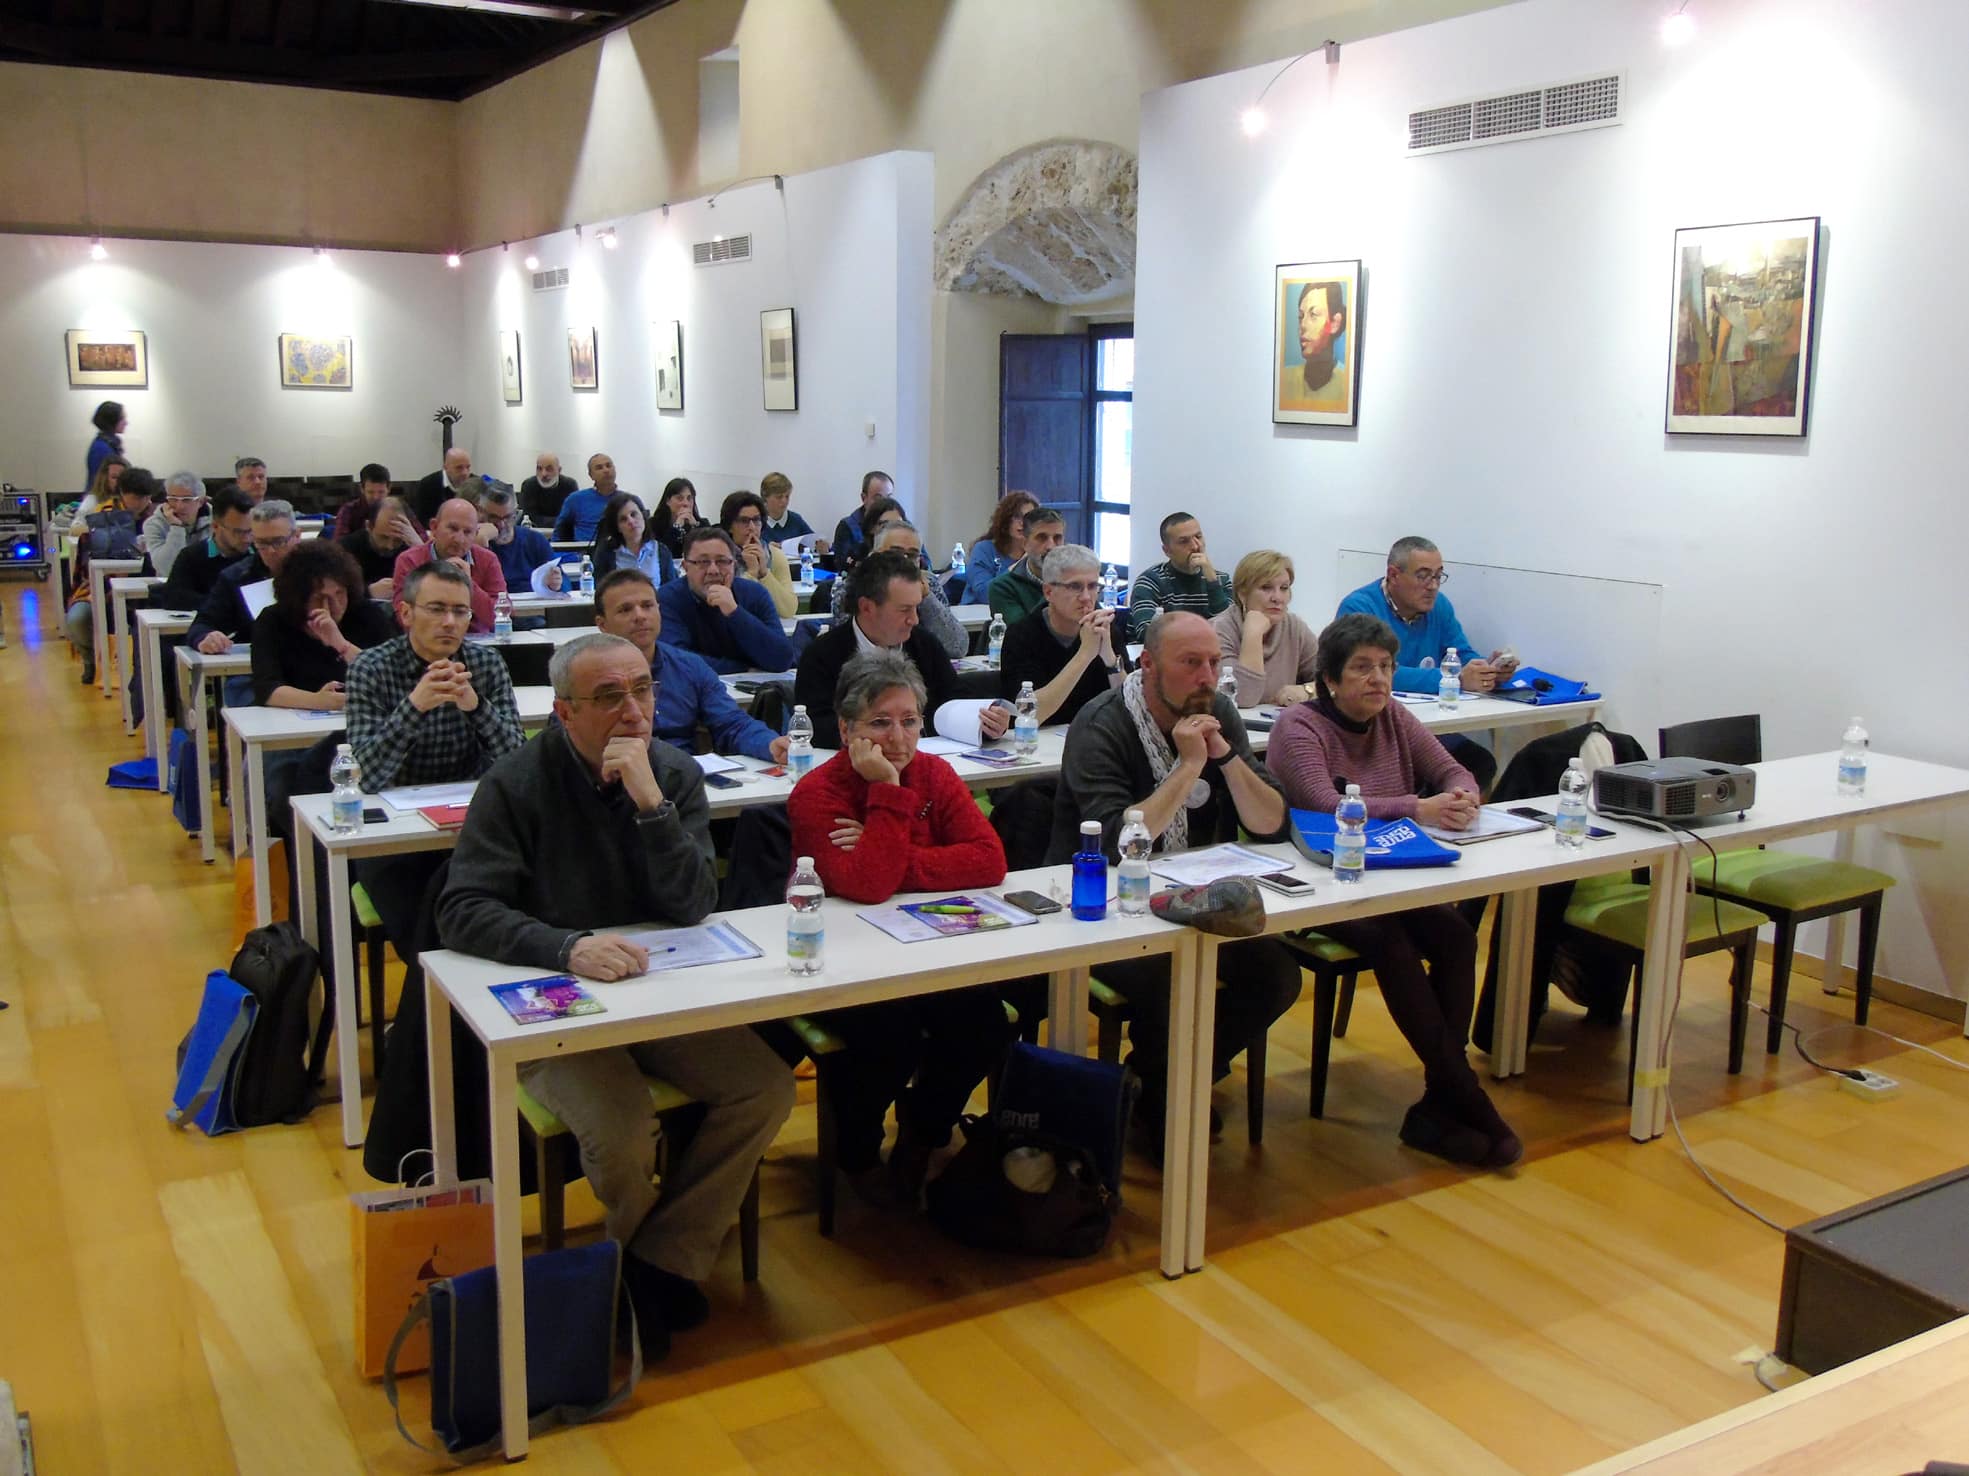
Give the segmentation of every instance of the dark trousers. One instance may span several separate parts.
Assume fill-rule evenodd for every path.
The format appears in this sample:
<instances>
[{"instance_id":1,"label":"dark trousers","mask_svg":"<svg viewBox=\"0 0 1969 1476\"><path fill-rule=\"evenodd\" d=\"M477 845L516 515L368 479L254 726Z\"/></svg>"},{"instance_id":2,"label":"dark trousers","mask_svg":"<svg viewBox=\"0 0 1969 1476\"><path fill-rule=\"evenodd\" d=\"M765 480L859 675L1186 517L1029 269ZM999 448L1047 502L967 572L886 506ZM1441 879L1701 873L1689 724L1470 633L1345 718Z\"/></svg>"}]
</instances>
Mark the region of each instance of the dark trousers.
<instances>
[{"instance_id":1,"label":"dark trousers","mask_svg":"<svg viewBox=\"0 0 1969 1476\"><path fill-rule=\"evenodd\" d=\"M409 961L417 955L416 943L422 932L421 912L426 890L439 869L449 863L449 852L433 851L355 860L352 869L353 880L363 886L378 915L388 940L400 958ZM336 899L333 905L348 906L348 898Z\"/></svg>"},{"instance_id":2,"label":"dark trousers","mask_svg":"<svg viewBox=\"0 0 1969 1476\"><path fill-rule=\"evenodd\" d=\"M1319 931L1357 952L1374 971L1388 1012L1424 1067L1426 1086L1439 1091L1464 1087L1473 1074L1465 1053L1475 994L1476 932L1453 905L1438 905L1362 920L1319 925Z\"/></svg>"},{"instance_id":3,"label":"dark trousers","mask_svg":"<svg viewBox=\"0 0 1969 1476\"><path fill-rule=\"evenodd\" d=\"M818 1063L835 1112L839 1169L854 1174L879 1165L886 1113L893 1101L900 1126L929 1149L944 1146L973 1091L999 1066L1014 1034L995 986L978 986L820 1013L814 1019L846 1043L846 1048Z\"/></svg>"},{"instance_id":4,"label":"dark trousers","mask_svg":"<svg viewBox=\"0 0 1969 1476\"><path fill-rule=\"evenodd\" d=\"M1258 1032L1267 1028L1296 1001L1303 983L1300 966L1277 939L1260 938L1223 944L1218 952L1218 977L1222 984L1215 1001L1212 1080L1221 1080L1228 1074L1231 1062ZM1164 1099L1168 1053L1170 964L1167 957L1103 965L1098 970L1102 981L1130 1001L1131 1066L1143 1082L1143 1102L1152 1108Z\"/></svg>"}]
</instances>

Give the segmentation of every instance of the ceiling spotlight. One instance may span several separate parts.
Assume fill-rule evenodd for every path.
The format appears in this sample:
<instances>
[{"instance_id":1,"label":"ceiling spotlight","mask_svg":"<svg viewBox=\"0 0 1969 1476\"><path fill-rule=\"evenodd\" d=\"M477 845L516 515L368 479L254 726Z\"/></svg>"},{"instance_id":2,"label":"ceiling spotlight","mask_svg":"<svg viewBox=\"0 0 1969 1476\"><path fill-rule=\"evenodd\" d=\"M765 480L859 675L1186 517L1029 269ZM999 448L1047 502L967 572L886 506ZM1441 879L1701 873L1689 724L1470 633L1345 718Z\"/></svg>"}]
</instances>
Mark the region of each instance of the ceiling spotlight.
<instances>
[{"instance_id":1,"label":"ceiling spotlight","mask_svg":"<svg viewBox=\"0 0 1969 1476\"><path fill-rule=\"evenodd\" d=\"M600 242L605 249L612 250L616 249L618 245L618 239L614 228L605 228L599 235Z\"/></svg>"},{"instance_id":2,"label":"ceiling spotlight","mask_svg":"<svg viewBox=\"0 0 1969 1476\"><path fill-rule=\"evenodd\" d=\"M1265 131L1268 121L1266 114L1262 109L1254 105L1245 109L1241 116L1242 131L1247 138L1255 138Z\"/></svg>"},{"instance_id":3,"label":"ceiling spotlight","mask_svg":"<svg viewBox=\"0 0 1969 1476\"><path fill-rule=\"evenodd\" d=\"M1687 14L1687 0L1684 0L1683 6L1663 19L1660 29L1660 35L1663 45L1679 46L1692 39L1696 28L1694 18Z\"/></svg>"},{"instance_id":4,"label":"ceiling spotlight","mask_svg":"<svg viewBox=\"0 0 1969 1476\"><path fill-rule=\"evenodd\" d=\"M324 270L331 270L333 265L329 254L325 248L317 246L312 249L316 266Z\"/></svg>"},{"instance_id":5,"label":"ceiling spotlight","mask_svg":"<svg viewBox=\"0 0 1969 1476\"><path fill-rule=\"evenodd\" d=\"M529 254L524 259L524 266L530 272L537 271L540 266L540 261L537 255Z\"/></svg>"},{"instance_id":6,"label":"ceiling spotlight","mask_svg":"<svg viewBox=\"0 0 1969 1476\"><path fill-rule=\"evenodd\" d=\"M109 252L100 236L93 238L90 253L92 260L101 261L108 259Z\"/></svg>"},{"instance_id":7,"label":"ceiling spotlight","mask_svg":"<svg viewBox=\"0 0 1969 1476\"><path fill-rule=\"evenodd\" d=\"M445 261L448 268L457 269L462 265L462 259L459 253L453 252L447 255Z\"/></svg>"}]
</instances>

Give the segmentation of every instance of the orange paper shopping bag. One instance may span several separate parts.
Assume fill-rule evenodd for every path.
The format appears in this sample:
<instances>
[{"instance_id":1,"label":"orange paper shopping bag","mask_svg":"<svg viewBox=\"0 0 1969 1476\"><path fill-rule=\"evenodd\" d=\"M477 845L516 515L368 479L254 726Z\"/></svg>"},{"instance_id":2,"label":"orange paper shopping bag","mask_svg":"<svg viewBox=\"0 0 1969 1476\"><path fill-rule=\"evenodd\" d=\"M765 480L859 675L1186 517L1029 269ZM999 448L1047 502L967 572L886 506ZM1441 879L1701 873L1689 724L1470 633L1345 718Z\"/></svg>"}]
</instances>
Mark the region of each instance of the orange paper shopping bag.
<instances>
[{"instance_id":1,"label":"orange paper shopping bag","mask_svg":"<svg viewBox=\"0 0 1969 1476\"><path fill-rule=\"evenodd\" d=\"M397 1188L351 1196L355 1306L355 1346L361 1374L380 1378L390 1343L404 1318L430 1281L489 1265L493 1258L492 1187L487 1179L445 1187ZM428 1329L420 1325L398 1356L398 1372L421 1370L429 1363Z\"/></svg>"}]
</instances>

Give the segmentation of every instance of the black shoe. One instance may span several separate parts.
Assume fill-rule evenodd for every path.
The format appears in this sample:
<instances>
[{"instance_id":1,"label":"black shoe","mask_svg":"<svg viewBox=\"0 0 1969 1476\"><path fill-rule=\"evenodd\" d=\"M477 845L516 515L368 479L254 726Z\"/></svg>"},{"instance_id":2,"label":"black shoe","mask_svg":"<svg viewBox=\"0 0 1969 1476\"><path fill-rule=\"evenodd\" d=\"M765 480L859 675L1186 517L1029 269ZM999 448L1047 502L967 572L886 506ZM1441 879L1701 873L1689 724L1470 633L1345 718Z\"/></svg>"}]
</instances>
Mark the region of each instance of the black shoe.
<instances>
[{"instance_id":1,"label":"black shoe","mask_svg":"<svg viewBox=\"0 0 1969 1476\"><path fill-rule=\"evenodd\" d=\"M84 658L80 680L80 684L86 686L93 685L97 679L96 666L93 657Z\"/></svg>"},{"instance_id":2,"label":"black shoe","mask_svg":"<svg viewBox=\"0 0 1969 1476\"><path fill-rule=\"evenodd\" d=\"M696 1282L652 1265L650 1279L659 1310L668 1329L673 1332L686 1332L701 1326L708 1320L710 1312L708 1300Z\"/></svg>"},{"instance_id":3,"label":"black shoe","mask_svg":"<svg viewBox=\"0 0 1969 1476\"><path fill-rule=\"evenodd\" d=\"M1435 1110L1434 1104L1426 1097L1408 1109L1399 1133L1401 1142L1414 1149L1462 1166L1484 1167L1493 1150L1492 1142L1486 1135Z\"/></svg>"},{"instance_id":4,"label":"black shoe","mask_svg":"<svg viewBox=\"0 0 1969 1476\"><path fill-rule=\"evenodd\" d=\"M1491 1145L1480 1166L1496 1169L1508 1167L1522 1159L1524 1152L1523 1143L1503 1117L1474 1073L1445 1095L1426 1092L1424 1100L1441 1116L1455 1121L1482 1135Z\"/></svg>"},{"instance_id":5,"label":"black shoe","mask_svg":"<svg viewBox=\"0 0 1969 1476\"><path fill-rule=\"evenodd\" d=\"M653 1285L654 1278L663 1274L656 1268L625 1252L621 1258L622 1280L635 1316L637 1334L645 1364L655 1364L668 1356L671 1344L670 1330L663 1313L660 1299Z\"/></svg>"}]
</instances>

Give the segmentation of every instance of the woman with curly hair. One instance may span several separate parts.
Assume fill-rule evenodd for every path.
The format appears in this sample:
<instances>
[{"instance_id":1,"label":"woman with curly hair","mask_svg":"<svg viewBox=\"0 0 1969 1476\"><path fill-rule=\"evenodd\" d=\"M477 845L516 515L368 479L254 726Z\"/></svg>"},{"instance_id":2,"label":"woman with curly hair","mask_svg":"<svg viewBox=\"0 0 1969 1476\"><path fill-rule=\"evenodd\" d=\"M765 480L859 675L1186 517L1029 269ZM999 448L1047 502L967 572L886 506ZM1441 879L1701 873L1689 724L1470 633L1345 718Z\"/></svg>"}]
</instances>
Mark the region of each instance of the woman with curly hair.
<instances>
[{"instance_id":1,"label":"woman with curly hair","mask_svg":"<svg viewBox=\"0 0 1969 1476\"><path fill-rule=\"evenodd\" d=\"M254 701L259 705L316 710L340 710L346 705L343 682L348 666L362 651L390 640L398 631L386 607L368 597L361 568L347 548L327 539L314 539L292 549L273 578L273 600L255 619L250 642Z\"/></svg>"},{"instance_id":2,"label":"woman with curly hair","mask_svg":"<svg viewBox=\"0 0 1969 1476\"><path fill-rule=\"evenodd\" d=\"M969 550L964 583L959 603L985 604L990 581L1022 557L1025 549L1024 520L1028 513L1039 506L1038 499L1029 491L1015 489L1004 494L997 504L984 535Z\"/></svg>"}]
</instances>

